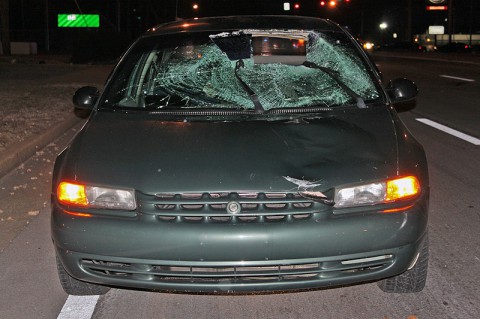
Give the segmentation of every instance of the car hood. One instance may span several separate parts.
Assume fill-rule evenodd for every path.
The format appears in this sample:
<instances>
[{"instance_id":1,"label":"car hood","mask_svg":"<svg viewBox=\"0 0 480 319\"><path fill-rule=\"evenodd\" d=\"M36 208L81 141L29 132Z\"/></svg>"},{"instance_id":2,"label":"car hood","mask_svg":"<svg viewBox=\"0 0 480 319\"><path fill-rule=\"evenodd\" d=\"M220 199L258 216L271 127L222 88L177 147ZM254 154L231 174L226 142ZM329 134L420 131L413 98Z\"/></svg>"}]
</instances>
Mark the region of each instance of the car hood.
<instances>
[{"instance_id":1,"label":"car hood","mask_svg":"<svg viewBox=\"0 0 480 319\"><path fill-rule=\"evenodd\" d=\"M67 151L62 167L62 177L87 183L118 187L133 188L143 193L174 192L247 191L288 191L294 189L303 181L315 183L320 190L327 190L338 185L384 178L395 175L397 170L397 143L391 113L385 107L355 111L339 116L291 121L205 121L183 122L167 121L150 116L135 114L122 114L99 112L93 115Z\"/></svg>"}]
</instances>

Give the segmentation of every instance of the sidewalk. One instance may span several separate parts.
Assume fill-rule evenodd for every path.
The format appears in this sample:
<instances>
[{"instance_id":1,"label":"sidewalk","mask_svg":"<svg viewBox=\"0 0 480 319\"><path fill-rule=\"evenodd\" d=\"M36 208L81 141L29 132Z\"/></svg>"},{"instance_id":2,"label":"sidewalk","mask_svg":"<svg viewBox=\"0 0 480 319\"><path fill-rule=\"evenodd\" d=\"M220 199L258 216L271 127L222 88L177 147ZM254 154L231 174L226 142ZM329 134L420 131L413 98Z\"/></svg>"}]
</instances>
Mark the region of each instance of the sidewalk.
<instances>
[{"instance_id":1,"label":"sidewalk","mask_svg":"<svg viewBox=\"0 0 480 319\"><path fill-rule=\"evenodd\" d=\"M6 63L7 64L13 64L17 63L22 64L69 64L71 59L71 55L55 55L40 54L36 55L12 55L8 56L4 55L0 55L0 63L2 64Z\"/></svg>"},{"instance_id":2,"label":"sidewalk","mask_svg":"<svg viewBox=\"0 0 480 319\"><path fill-rule=\"evenodd\" d=\"M42 134L36 136L21 143L12 145L0 153L0 178L31 157L54 140L54 139L73 127L80 122L84 120L76 116L72 113L68 118L47 130Z\"/></svg>"},{"instance_id":3,"label":"sidewalk","mask_svg":"<svg viewBox=\"0 0 480 319\"><path fill-rule=\"evenodd\" d=\"M82 117L77 117L73 107L72 96L77 89L86 85L95 86L102 89L105 81L114 65L76 65L67 63L68 58L64 56L36 56L12 57L0 56L0 120L0 178L6 174L47 145L53 140L82 121Z\"/></svg>"}]
</instances>

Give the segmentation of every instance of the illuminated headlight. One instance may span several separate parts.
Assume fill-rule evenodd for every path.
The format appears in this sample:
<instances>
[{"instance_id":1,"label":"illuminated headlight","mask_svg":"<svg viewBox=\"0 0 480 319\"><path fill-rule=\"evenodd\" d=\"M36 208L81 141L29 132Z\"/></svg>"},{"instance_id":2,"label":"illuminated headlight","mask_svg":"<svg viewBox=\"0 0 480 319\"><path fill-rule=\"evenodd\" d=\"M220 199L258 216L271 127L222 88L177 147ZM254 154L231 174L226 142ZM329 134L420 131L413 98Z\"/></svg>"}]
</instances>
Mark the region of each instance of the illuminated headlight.
<instances>
[{"instance_id":1,"label":"illuminated headlight","mask_svg":"<svg viewBox=\"0 0 480 319\"><path fill-rule=\"evenodd\" d=\"M370 50L374 48L374 44L370 42L365 42L367 43L364 43L363 47L365 48L363 49Z\"/></svg>"},{"instance_id":2,"label":"illuminated headlight","mask_svg":"<svg viewBox=\"0 0 480 319\"><path fill-rule=\"evenodd\" d=\"M74 205L89 208L100 208L126 210L134 210L136 207L135 195L133 190L116 189L92 186L67 182L61 182L57 189L57 198L60 203L67 205Z\"/></svg>"},{"instance_id":3,"label":"illuminated headlight","mask_svg":"<svg viewBox=\"0 0 480 319\"><path fill-rule=\"evenodd\" d=\"M420 193L420 185L417 178L413 176L406 177L383 181L375 183L371 183L336 189L335 194L335 207L339 208L361 206L392 202L393 201L414 197Z\"/></svg>"}]
</instances>

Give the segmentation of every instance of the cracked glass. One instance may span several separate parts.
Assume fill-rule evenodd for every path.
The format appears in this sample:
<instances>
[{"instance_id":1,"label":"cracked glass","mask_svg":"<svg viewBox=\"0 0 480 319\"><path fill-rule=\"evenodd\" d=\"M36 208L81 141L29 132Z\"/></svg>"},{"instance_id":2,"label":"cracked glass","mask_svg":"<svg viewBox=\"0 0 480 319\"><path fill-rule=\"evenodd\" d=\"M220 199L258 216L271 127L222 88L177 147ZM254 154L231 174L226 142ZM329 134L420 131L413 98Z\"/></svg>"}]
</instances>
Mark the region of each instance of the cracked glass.
<instances>
[{"instance_id":1,"label":"cracked glass","mask_svg":"<svg viewBox=\"0 0 480 319\"><path fill-rule=\"evenodd\" d=\"M251 95L255 95L264 111L279 108L296 108L316 106L325 107L335 107L354 104L352 95L368 102L378 100L380 96L373 78L367 70L368 66L358 52L349 37L342 33L331 33L327 34L315 31L295 30L242 30L237 33L224 33L216 34L200 33L154 36L142 40L135 45L125 57L115 73L105 95L105 106L113 108L133 108L151 110L174 109L233 109L252 110L256 107ZM243 34L248 35L247 51L234 41L227 43L227 49L216 44L212 39L224 37L228 42L229 36ZM305 60L316 66L306 67Z\"/></svg>"}]
</instances>

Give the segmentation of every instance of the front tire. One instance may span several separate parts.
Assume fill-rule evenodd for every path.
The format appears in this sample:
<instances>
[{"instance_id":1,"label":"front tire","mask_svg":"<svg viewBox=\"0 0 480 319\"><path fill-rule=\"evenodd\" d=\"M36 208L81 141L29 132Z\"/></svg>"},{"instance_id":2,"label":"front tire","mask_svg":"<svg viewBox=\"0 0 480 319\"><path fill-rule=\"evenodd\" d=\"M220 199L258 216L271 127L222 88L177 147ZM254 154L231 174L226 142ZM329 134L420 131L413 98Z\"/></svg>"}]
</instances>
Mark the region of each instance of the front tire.
<instances>
[{"instance_id":1,"label":"front tire","mask_svg":"<svg viewBox=\"0 0 480 319\"><path fill-rule=\"evenodd\" d=\"M429 246L428 233L427 233L421 245L418 259L414 267L399 275L379 281L378 285L382 291L389 293L414 293L422 291L426 282L428 266Z\"/></svg>"},{"instance_id":2,"label":"front tire","mask_svg":"<svg viewBox=\"0 0 480 319\"><path fill-rule=\"evenodd\" d=\"M104 286L93 284L78 280L69 275L65 269L63 265L57 255L56 260L57 270L61 285L65 292L70 295L102 295L108 292L110 288Z\"/></svg>"}]
</instances>

